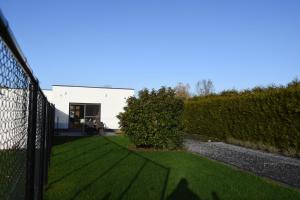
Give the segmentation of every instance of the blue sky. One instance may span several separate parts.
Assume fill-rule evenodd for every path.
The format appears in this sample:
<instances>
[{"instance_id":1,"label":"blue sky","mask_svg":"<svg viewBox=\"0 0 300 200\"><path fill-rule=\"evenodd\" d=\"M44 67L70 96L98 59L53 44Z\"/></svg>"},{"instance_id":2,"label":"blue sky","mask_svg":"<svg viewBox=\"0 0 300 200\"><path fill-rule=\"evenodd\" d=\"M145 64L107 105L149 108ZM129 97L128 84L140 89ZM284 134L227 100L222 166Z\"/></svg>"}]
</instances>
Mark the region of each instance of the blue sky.
<instances>
[{"instance_id":1,"label":"blue sky","mask_svg":"<svg viewBox=\"0 0 300 200\"><path fill-rule=\"evenodd\" d=\"M216 91L235 88L240 89L250 88L257 85L280 84L285 84L300 74L300 1L284 0L255 0L219 1L211 0L207 1L195 0L109 0L105 1L95 0L65 0L37 1L0 0L0 8L8 20L11 28L30 64L35 74L39 78L42 88L50 88L52 84L62 84L123 87L130 87L138 90L145 87L150 88L157 88L161 86L174 86L179 82L189 83L193 89L197 81L203 79L210 79L214 82Z\"/></svg>"}]
</instances>

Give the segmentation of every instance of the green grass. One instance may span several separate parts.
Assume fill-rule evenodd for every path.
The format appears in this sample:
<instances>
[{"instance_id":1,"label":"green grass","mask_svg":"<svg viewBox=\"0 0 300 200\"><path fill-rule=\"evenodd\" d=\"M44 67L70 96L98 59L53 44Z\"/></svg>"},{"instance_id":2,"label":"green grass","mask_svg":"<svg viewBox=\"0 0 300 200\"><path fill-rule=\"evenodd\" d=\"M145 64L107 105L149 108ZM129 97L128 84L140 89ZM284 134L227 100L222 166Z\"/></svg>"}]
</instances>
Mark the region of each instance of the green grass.
<instances>
[{"instance_id":1,"label":"green grass","mask_svg":"<svg viewBox=\"0 0 300 200\"><path fill-rule=\"evenodd\" d=\"M127 138L123 136L109 137L103 137L95 136L69 141L62 139L53 149L51 165L49 172L49 182L45 196L45 200L98 199L145 199L149 200L154 199L211 199L215 200L234 199L287 199L291 200L296 199L300 199L300 194L299 190L287 187L266 179L262 178L256 176L207 159L194 154L182 151L131 151L126 148L130 145Z\"/></svg>"},{"instance_id":2,"label":"green grass","mask_svg":"<svg viewBox=\"0 0 300 200\"><path fill-rule=\"evenodd\" d=\"M26 150L24 149L14 149L4 150L0 149L0 199L15 199L19 198L20 199L24 198L25 190L25 182L26 162L26 157L27 159Z\"/></svg>"}]
</instances>

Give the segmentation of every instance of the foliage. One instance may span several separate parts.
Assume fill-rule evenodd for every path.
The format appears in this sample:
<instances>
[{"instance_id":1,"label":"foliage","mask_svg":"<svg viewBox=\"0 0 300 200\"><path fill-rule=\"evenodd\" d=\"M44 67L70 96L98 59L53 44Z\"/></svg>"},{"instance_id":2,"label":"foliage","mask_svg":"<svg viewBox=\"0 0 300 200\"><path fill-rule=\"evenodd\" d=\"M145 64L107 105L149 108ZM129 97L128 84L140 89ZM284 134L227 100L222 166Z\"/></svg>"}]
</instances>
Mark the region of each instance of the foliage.
<instances>
[{"instance_id":1,"label":"foliage","mask_svg":"<svg viewBox=\"0 0 300 200\"><path fill-rule=\"evenodd\" d=\"M212 81L208 79L209 80L202 80L197 82L196 87L196 91L197 95L201 96L205 96L211 94L215 93L214 92L214 85Z\"/></svg>"},{"instance_id":2,"label":"foliage","mask_svg":"<svg viewBox=\"0 0 300 200\"><path fill-rule=\"evenodd\" d=\"M212 138L216 138L229 141L233 139L266 146L274 147L283 153L300 155L300 84L294 81L286 87L277 87L259 88L257 87L252 90L246 90L241 92L233 91L224 92L219 95L212 95L205 97L197 97L185 102L185 109L182 122L186 133L191 134L200 134Z\"/></svg>"},{"instance_id":3,"label":"foliage","mask_svg":"<svg viewBox=\"0 0 300 200\"><path fill-rule=\"evenodd\" d=\"M118 116L120 123L121 130L125 132L133 143L138 147L143 147L166 148L171 149L179 147L181 145L182 141L179 125L180 125L180 120L183 110L184 105L182 100L175 97L175 91L170 88L163 88L162 89L149 91L145 89L139 92L139 96L129 98L127 102L129 104L125 108L125 112L119 114Z\"/></svg>"},{"instance_id":4,"label":"foliage","mask_svg":"<svg viewBox=\"0 0 300 200\"><path fill-rule=\"evenodd\" d=\"M190 86L189 84L185 84L180 82L180 83L177 84L174 89L175 91L176 97L177 97L184 100L189 98L191 97L190 90Z\"/></svg>"},{"instance_id":5,"label":"foliage","mask_svg":"<svg viewBox=\"0 0 300 200\"><path fill-rule=\"evenodd\" d=\"M288 87L300 87L300 81L298 77L295 77L288 85Z\"/></svg>"}]
</instances>

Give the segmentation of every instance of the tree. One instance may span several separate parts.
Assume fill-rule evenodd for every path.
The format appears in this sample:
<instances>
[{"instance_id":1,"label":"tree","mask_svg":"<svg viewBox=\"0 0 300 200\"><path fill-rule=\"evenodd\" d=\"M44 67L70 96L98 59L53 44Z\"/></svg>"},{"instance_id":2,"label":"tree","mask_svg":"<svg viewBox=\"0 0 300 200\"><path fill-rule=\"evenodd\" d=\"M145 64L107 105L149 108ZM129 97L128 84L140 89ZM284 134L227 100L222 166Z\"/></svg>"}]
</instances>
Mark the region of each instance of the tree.
<instances>
[{"instance_id":1,"label":"tree","mask_svg":"<svg viewBox=\"0 0 300 200\"><path fill-rule=\"evenodd\" d=\"M196 91L197 95L202 96L204 96L214 93L214 86L213 82L209 79L207 80L202 80L197 82L196 87Z\"/></svg>"},{"instance_id":2,"label":"tree","mask_svg":"<svg viewBox=\"0 0 300 200\"><path fill-rule=\"evenodd\" d=\"M296 76L290 83L289 82L287 87L295 87L300 86L300 81L298 77Z\"/></svg>"},{"instance_id":3,"label":"tree","mask_svg":"<svg viewBox=\"0 0 300 200\"><path fill-rule=\"evenodd\" d=\"M124 112L118 115L119 122L121 129L137 147L150 148L150 147L161 148L174 149L181 146L182 142L182 136L180 126L180 121L184 106L183 101L175 96L175 92L173 89L164 87L158 90L154 90L150 91L146 89L140 91L138 97L130 97L127 101L128 105L124 108Z\"/></svg>"},{"instance_id":4,"label":"tree","mask_svg":"<svg viewBox=\"0 0 300 200\"><path fill-rule=\"evenodd\" d=\"M181 82L180 82L175 86L174 90L175 90L176 97L179 97L181 99L187 99L191 96L190 91L190 86L189 84L185 84Z\"/></svg>"}]
</instances>

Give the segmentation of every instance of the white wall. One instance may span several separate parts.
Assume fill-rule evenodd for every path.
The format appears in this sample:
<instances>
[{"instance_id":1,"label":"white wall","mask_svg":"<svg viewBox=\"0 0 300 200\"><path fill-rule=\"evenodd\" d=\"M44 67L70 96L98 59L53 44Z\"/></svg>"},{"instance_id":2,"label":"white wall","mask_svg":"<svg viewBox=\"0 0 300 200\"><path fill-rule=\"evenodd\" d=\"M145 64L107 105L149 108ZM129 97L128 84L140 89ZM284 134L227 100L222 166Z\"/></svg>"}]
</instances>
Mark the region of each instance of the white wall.
<instances>
[{"instance_id":1,"label":"white wall","mask_svg":"<svg viewBox=\"0 0 300 200\"><path fill-rule=\"evenodd\" d=\"M20 89L2 88L0 91L0 150L16 148L17 149L21 149L26 148L27 144L28 113L29 91L28 89Z\"/></svg>"},{"instance_id":2,"label":"white wall","mask_svg":"<svg viewBox=\"0 0 300 200\"><path fill-rule=\"evenodd\" d=\"M69 117L69 103L96 103L101 104L101 121L104 122L107 127L111 129L119 129L119 120L115 117L121 112L123 112L123 109L126 105L126 99L134 95L134 90L126 89L100 88L85 87L61 86L53 86L52 92L45 90L44 93L47 97L49 101L55 104L56 109L55 120L56 128L63 129L68 129Z\"/></svg>"},{"instance_id":3,"label":"white wall","mask_svg":"<svg viewBox=\"0 0 300 200\"><path fill-rule=\"evenodd\" d=\"M49 102L50 102L54 101L52 99L52 90L43 90L43 92L47 98Z\"/></svg>"}]
</instances>

